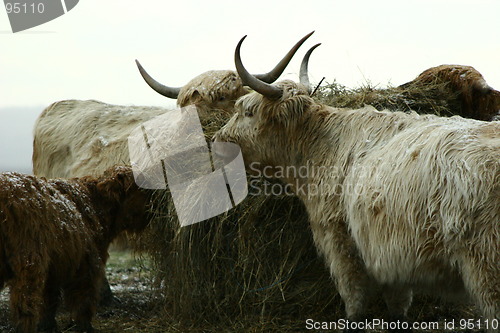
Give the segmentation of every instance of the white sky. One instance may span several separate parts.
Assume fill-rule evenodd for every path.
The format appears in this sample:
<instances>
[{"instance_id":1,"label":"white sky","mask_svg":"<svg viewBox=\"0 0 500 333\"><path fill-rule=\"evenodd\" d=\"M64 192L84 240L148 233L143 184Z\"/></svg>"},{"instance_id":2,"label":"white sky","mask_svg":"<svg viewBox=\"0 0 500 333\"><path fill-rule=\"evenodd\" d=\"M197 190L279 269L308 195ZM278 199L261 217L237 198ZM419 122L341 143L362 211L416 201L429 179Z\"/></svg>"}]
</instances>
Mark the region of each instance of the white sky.
<instances>
[{"instance_id":1,"label":"white sky","mask_svg":"<svg viewBox=\"0 0 500 333\"><path fill-rule=\"evenodd\" d=\"M328 81L335 80L350 87L358 86L366 81L383 86L389 83L397 85L407 82L429 67L447 63L471 65L481 72L492 87L500 90L500 0L450 0L314 1L225 1L81 0L76 7L65 15L43 25L15 34L11 32L6 12L0 8L0 165L29 167L31 151L26 151L31 144L31 130L37 115L47 105L61 99L95 99L114 104L173 106L175 102L159 95L149 88L138 73L133 59L138 59L153 77L167 85L180 86L204 71L215 69L234 69L233 56L235 45L243 35L249 35L242 48L242 60L251 72L268 72L296 41L312 30L316 31L299 52L282 77L296 80L301 58L308 48L318 42L323 43L312 55L309 68L312 83L317 82L325 75ZM15 111L6 111L7 107L16 107Z\"/></svg>"}]
</instances>

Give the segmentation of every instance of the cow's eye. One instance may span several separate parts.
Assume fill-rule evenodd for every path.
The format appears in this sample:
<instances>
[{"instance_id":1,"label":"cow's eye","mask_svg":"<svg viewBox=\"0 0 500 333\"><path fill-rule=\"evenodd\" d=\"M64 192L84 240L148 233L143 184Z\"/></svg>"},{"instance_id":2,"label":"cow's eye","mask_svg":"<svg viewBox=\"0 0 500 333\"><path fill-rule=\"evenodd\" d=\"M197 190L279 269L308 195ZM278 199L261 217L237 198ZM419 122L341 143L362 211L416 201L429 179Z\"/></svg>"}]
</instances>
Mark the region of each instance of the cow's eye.
<instances>
[{"instance_id":1,"label":"cow's eye","mask_svg":"<svg viewBox=\"0 0 500 333\"><path fill-rule=\"evenodd\" d=\"M245 111L245 116L248 117L252 117L253 115L253 113L249 111Z\"/></svg>"}]
</instances>

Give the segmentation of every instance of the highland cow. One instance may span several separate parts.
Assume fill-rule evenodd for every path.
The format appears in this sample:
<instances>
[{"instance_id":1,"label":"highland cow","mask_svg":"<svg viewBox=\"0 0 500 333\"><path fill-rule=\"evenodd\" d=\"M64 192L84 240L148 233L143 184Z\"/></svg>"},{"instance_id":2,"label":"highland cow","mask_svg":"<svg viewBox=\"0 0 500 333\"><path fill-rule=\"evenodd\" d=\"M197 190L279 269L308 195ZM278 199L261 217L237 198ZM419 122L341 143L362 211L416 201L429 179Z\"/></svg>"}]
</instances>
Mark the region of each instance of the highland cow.
<instances>
[{"instance_id":1,"label":"highland cow","mask_svg":"<svg viewBox=\"0 0 500 333\"><path fill-rule=\"evenodd\" d=\"M37 332L37 327L43 330L56 329L55 316L62 290L77 330L92 332L91 320L95 310L99 286L104 273L104 268L108 255L107 250L110 243L118 234L124 231L133 233L142 231L148 225L147 206L149 202L149 194L137 186L130 168L117 166L106 171L103 176L48 180L12 172L0 174L0 288L5 284L10 287L10 306L15 327L17 332Z\"/></svg>"},{"instance_id":2,"label":"highland cow","mask_svg":"<svg viewBox=\"0 0 500 333\"><path fill-rule=\"evenodd\" d=\"M235 142L240 146L246 165L252 170L287 170L278 177L295 191L306 207L315 244L324 258L344 302L348 319L353 321L365 319L367 299L374 284L381 288L392 319L406 318L414 291L458 293L463 290L475 303L489 323L500 317L500 157L500 123L477 121L456 116L448 118L410 113L378 111L371 107L354 110L334 108L314 102L303 85L288 81L273 85L262 82L248 73L241 63L240 49L243 38L236 48L235 61L239 76L255 91L239 99L235 106L237 112L215 136L215 141ZM306 166L308 172L294 172ZM490 325L489 332L498 331Z\"/></svg>"},{"instance_id":3,"label":"highland cow","mask_svg":"<svg viewBox=\"0 0 500 333\"><path fill-rule=\"evenodd\" d=\"M430 68L421 73L416 79L400 86L404 88L417 87L424 85L445 83L450 91L450 96L456 96L460 102L460 108L456 114L466 118L489 121L500 114L500 92L494 89L487 84L483 77L477 70L470 66L456 65L442 65Z\"/></svg>"},{"instance_id":4,"label":"highland cow","mask_svg":"<svg viewBox=\"0 0 500 333\"><path fill-rule=\"evenodd\" d=\"M63 178L80 177L89 175L98 176L113 165L129 165L128 137L134 128L147 121L168 111L167 109L159 107L148 107L112 105L92 100L66 100L54 103L43 111L36 123L34 129L33 152L32 162L34 175L49 178Z\"/></svg>"},{"instance_id":5,"label":"highland cow","mask_svg":"<svg viewBox=\"0 0 500 333\"><path fill-rule=\"evenodd\" d=\"M175 88L164 85L160 83L151 77L140 64L136 59L137 65L142 76L148 85L154 90L165 97L177 99L177 106L182 107L195 104L201 114L214 112L214 110L221 110L232 114L235 101L241 96L245 95L248 91L235 71L231 70L221 70L209 71L196 77L183 86ZM254 75L264 82L271 83L277 80L301 45L315 32L313 31L305 36L295 44L279 63L269 73Z\"/></svg>"}]
</instances>

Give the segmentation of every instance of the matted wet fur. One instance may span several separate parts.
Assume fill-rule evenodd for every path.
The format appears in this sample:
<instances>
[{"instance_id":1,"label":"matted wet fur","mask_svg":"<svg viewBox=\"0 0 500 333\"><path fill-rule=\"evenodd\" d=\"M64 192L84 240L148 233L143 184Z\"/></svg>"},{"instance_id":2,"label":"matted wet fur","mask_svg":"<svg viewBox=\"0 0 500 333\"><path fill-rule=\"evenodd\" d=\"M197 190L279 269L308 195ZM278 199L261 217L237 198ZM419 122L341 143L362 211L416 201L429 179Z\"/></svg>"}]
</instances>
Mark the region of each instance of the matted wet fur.
<instances>
[{"instance_id":1,"label":"matted wet fur","mask_svg":"<svg viewBox=\"0 0 500 333\"><path fill-rule=\"evenodd\" d=\"M12 172L0 174L0 288L5 284L10 287L10 305L14 323L17 332L36 332L38 323L40 329L56 329L55 314L63 290L67 304L72 313L77 329L92 332L91 320L95 310L99 287L108 255L107 249L111 241L121 232L138 232L144 229L149 221L147 210L150 195L137 187L130 167L120 167L108 169L103 176L48 180Z\"/></svg>"},{"instance_id":2,"label":"matted wet fur","mask_svg":"<svg viewBox=\"0 0 500 333\"><path fill-rule=\"evenodd\" d=\"M458 65L440 65L426 70L413 80L399 87L406 90L410 87L423 87L441 84L445 84L447 89L451 90L452 94L456 96L460 103L460 109L454 114L469 118L488 121L500 113L500 92L494 89L488 85L481 74L477 70L470 66Z\"/></svg>"}]
</instances>

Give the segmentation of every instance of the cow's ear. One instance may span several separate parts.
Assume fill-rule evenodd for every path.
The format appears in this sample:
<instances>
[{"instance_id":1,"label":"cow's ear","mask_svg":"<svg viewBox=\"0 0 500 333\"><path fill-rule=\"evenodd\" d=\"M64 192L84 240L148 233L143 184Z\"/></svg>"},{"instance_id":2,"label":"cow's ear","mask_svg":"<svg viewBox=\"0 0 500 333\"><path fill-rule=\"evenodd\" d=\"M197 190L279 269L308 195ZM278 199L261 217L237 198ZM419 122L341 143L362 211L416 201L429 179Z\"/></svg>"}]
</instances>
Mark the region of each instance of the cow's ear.
<instances>
[{"instance_id":1,"label":"cow's ear","mask_svg":"<svg viewBox=\"0 0 500 333\"><path fill-rule=\"evenodd\" d=\"M201 101L201 96L200 92L196 89L192 92L191 96L191 100L193 103L197 103Z\"/></svg>"},{"instance_id":2,"label":"cow's ear","mask_svg":"<svg viewBox=\"0 0 500 333\"><path fill-rule=\"evenodd\" d=\"M123 192L123 188L120 181L115 177L111 177L103 180L97 183L97 189L102 197L108 199L115 201L119 200Z\"/></svg>"},{"instance_id":3,"label":"cow's ear","mask_svg":"<svg viewBox=\"0 0 500 333\"><path fill-rule=\"evenodd\" d=\"M112 169L107 171L97 184L97 188L103 197L113 200L119 200L128 189L133 185L134 179L132 171L129 167L123 167L117 166Z\"/></svg>"}]
</instances>

